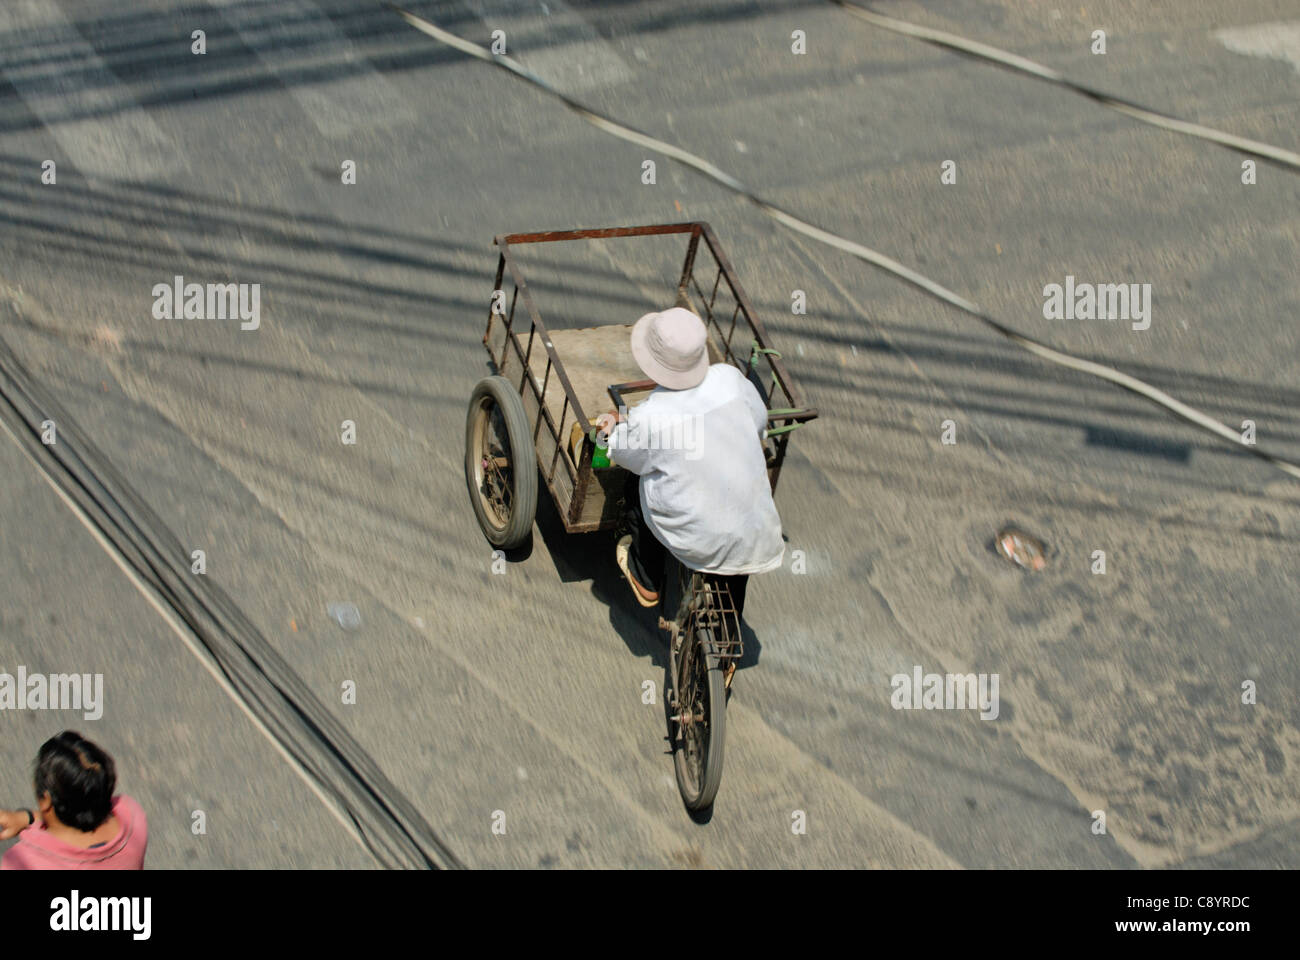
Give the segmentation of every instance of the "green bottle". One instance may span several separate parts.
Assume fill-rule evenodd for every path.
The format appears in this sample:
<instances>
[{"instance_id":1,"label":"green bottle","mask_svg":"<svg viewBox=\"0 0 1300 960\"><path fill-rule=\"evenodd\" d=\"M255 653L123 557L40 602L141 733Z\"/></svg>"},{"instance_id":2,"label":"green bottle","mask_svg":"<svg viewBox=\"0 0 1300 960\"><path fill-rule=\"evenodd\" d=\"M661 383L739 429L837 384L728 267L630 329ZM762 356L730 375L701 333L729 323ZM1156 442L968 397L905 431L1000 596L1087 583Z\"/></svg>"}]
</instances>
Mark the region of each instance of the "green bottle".
<instances>
[{"instance_id":1,"label":"green bottle","mask_svg":"<svg viewBox=\"0 0 1300 960\"><path fill-rule=\"evenodd\" d=\"M601 469L610 468L613 464L609 455L608 444L602 445L600 440L601 418L596 418L589 421L590 429L588 436L594 447L591 464L593 468Z\"/></svg>"}]
</instances>

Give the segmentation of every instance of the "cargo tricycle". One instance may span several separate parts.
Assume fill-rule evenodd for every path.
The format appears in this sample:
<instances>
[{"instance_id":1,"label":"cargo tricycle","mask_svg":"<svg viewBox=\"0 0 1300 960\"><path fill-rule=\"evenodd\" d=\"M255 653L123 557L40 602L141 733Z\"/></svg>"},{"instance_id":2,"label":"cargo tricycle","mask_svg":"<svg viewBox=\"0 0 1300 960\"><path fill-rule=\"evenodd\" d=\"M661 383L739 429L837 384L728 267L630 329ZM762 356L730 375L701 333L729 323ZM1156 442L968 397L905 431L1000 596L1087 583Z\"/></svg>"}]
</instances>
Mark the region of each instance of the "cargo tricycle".
<instances>
[{"instance_id":1,"label":"cargo tricycle","mask_svg":"<svg viewBox=\"0 0 1300 960\"><path fill-rule=\"evenodd\" d=\"M567 534L589 533L614 528L619 523L627 472L615 464L603 468L592 425L609 407L631 406L654 386L637 367L629 348L631 324L608 323L574 329L548 329L525 280L515 248L523 245L681 236L687 243L676 290L665 289L664 302L647 307L662 310L670 297L705 321L711 363L732 363L750 379L768 406L768 426L762 437L771 487L774 493L793 429L817 417L817 410L804 406L779 353L773 348L709 223L690 223L516 234L495 237L499 256L484 342L494 372L474 386L467 415L465 472L472 505L487 541L503 551L519 547L530 538L541 484L548 490ZM727 582L670 560L657 624L669 634L669 735L678 786L685 805L695 812L711 807L722 774L726 702L736 664L743 653L739 618Z\"/></svg>"}]
</instances>

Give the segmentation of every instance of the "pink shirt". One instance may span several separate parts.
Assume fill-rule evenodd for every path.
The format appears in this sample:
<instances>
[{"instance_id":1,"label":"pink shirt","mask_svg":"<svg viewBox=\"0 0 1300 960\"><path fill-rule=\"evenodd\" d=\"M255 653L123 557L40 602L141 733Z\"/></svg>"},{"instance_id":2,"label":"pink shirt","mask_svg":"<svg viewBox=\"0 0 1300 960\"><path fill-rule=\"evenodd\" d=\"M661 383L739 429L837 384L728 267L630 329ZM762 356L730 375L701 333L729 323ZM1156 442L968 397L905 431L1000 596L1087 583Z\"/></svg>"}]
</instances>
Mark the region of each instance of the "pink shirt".
<instances>
[{"instance_id":1,"label":"pink shirt","mask_svg":"<svg viewBox=\"0 0 1300 960\"><path fill-rule=\"evenodd\" d=\"M38 821L21 832L16 843L0 858L0 870L142 870L147 844L147 824L145 814L137 802L125 795L114 796L112 812L119 820L119 832L114 838L101 845L90 848L75 847L50 835L44 824Z\"/></svg>"}]
</instances>

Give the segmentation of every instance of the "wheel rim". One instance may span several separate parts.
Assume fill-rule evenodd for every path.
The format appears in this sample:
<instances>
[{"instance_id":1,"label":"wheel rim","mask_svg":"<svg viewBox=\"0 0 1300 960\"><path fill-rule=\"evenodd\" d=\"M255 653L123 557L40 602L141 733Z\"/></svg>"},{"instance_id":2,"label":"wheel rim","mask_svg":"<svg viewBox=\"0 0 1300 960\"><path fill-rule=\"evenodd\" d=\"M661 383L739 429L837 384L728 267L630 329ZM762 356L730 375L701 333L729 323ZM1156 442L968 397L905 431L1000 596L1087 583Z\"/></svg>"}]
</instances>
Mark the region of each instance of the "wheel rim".
<instances>
[{"instance_id":1,"label":"wheel rim","mask_svg":"<svg viewBox=\"0 0 1300 960\"><path fill-rule=\"evenodd\" d=\"M489 397L482 397L479 402L475 417L473 460L474 486L486 516L496 529L503 530L509 522L514 499L514 485L513 462L504 415L500 407Z\"/></svg>"},{"instance_id":2,"label":"wheel rim","mask_svg":"<svg viewBox=\"0 0 1300 960\"><path fill-rule=\"evenodd\" d=\"M698 796L704 781L704 770L707 759L710 733L706 710L708 694L708 673L707 660L699 649L688 650L689 661L679 689L678 720L682 739L683 769L689 792ZM693 636L685 642L695 643Z\"/></svg>"}]
</instances>

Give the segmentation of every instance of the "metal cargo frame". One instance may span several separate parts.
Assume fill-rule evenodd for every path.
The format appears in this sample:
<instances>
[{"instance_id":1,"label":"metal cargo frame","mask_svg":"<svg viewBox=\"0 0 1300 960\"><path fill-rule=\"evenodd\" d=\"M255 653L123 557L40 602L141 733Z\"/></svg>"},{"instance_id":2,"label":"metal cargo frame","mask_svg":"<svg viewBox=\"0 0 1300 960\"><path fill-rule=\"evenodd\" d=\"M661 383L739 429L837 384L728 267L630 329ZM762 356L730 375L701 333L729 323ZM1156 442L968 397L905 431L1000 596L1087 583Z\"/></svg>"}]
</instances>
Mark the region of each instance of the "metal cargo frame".
<instances>
[{"instance_id":1,"label":"metal cargo frame","mask_svg":"<svg viewBox=\"0 0 1300 960\"><path fill-rule=\"evenodd\" d=\"M568 533L590 532L611 527L615 521L613 498L626 472L619 469L592 470L593 443L584 439L576 461L564 439L569 422L588 424L590 414L602 412L584 410L511 249L515 245L583 240L598 240L682 234L689 238L677 290L677 305L689 307L703 319L709 331L712 351L744 372L760 392L769 410L769 438L765 441L770 485L775 489L793 426L816 418L817 410L805 407L779 353L775 351L714 232L706 221L660 225L512 234L493 238L500 251L493 296L483 341L496 372L516 384L529 419L540 471ZM549 409L546 399L554 377L563 391L559 412ZM497 294L508 274L512 285L507 308L500 308ZM735 304L728 317L717 312L720 288ZM523 335L515 324L516 309L521 298L526 312L527 332ZM744 331L740 345L734 340L737 329Z\"/></svg>"}]
</instances>

